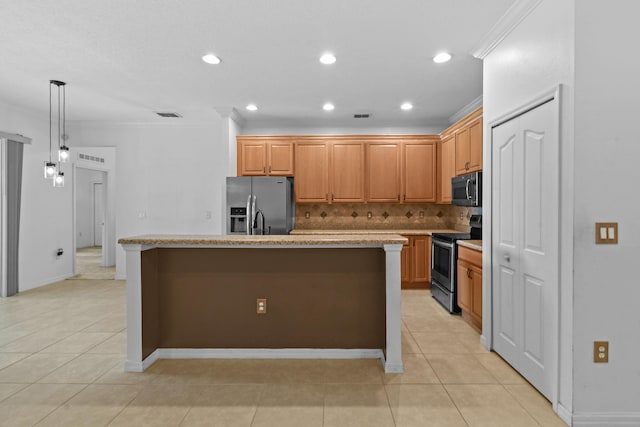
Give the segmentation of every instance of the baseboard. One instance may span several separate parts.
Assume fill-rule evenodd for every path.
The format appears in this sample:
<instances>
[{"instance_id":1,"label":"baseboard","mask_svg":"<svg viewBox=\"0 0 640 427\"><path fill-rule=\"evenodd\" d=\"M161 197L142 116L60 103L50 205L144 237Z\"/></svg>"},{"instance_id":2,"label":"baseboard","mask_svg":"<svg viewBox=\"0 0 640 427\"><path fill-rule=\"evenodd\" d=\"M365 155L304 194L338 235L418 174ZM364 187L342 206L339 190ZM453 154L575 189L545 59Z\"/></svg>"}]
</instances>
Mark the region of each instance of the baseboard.
<instances>
[{"instance_id":1,"label":"baseboard","mask_svg":"<svg viewBox=\"0 0 640 427\"><path fill-rule=\"evenodd\" d=\"M627 427L632 426L640 426L640 412L585 412L581 413L575 413L572 417L573 427L608 427L623 426Z\"/></svg>"},{"instance_id":2,"label":"baseboard","mask_svg":"<svg viewBox=\"0 0 640 427\"><path fill-rule=\"evenodd\" d=\"M557 414L561 420L565 422L568 426L572 426L572 415L571 411L562 405L563 404L558 403L557 408Z\"/></svg>"},{"instance_id":3,"label":"baseboard","mask_svg":"<svg viewBox=\"0 0 640 427\"><path fill-rule=\"evenodd\" d=\"M23 292L34 289L68 279L74 276L73 274L66 274L51 278L50 278L37 282L31 284L27 284L19 283L19 292Z\"/></svg>"},{"instance_id":4,"label":"baseboard","mask_svg":"<svg viewBox=\"0 0 640 427\"><path fill-rule=\"evenodd\" d=\"M222 358L271 359L275 358L284 359L348 359L379 358L383 357L383 352L379 349L268 349L191 349L187 348L183 349L159 348L153 353L158 353L158 358L163 358L170 359L175 358L179 359L184 358Z\"/></svg>"}]
</instances>

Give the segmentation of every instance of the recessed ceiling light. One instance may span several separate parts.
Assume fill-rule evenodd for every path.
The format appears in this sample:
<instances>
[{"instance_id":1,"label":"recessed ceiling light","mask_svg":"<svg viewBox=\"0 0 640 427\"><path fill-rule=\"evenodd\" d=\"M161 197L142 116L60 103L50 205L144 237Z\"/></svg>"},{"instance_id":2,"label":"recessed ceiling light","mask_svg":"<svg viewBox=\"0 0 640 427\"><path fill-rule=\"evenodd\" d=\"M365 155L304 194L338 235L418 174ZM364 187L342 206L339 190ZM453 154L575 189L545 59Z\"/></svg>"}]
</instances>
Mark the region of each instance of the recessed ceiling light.
<instances>
[{"instance_id":1,"label":"recessed ceiling light","mask_svg":"<svg viewBox=\"0 0 640 427\"><path fill-rule=\"evenodd\" d=\"M336 62L336 58L333 54L329 53L324 53L320 58L320 62L326 65L334 64Z\"/></svg>"},{"instance_id":2,"label":"recessed ceiling light","mask_svg":"<svg viewBox=\"0 0 640 427\"><path fill-rule=\"evenodd\" d=\"M330 111L334 110L335 106L331 103L325 103L322 108L326 111Z\"/></svg>"},{"instance_id":3,"label":"recessed ceiling light","mask_svg":"<svg viewBox=\"0 0 640 427\"><path fill-rule=\"evenodd\" d=\"M220 64L221 61L220 58L212 54L207 54L202 57L202 60L207 63L215 65Z\"/></svg>"},{"instance_id":4,"label":"recessed ceiling light","mask_svg":"<svg viewBox=\"0 0 640 427\"><path fill-rule=\"evenodd\" d=\"M248 104L246 107L246 109L250 111L254 111L258 110L258 107L254 104Z\"/></svg>"},{"instance_id":5,"label":"recessed ceiling light","mask_svg":"<svg viewBox=\"0 0 640 427\"><path fill-rule=\"evenodd\" d=\"M406 102L402 104L401 107L402 110L411 110L413 107L412 103Z\"/></svg>"},{"instance_id":6,"label":"recessed ceiling light","mask_svg":"<svg viewBox=\"0 0 640 427\"><path fill-rule=\"evenodd\" d=\"M448 53L446 52L442 52L433 57L433 61L437 63L442 63L446 62L450 60L452 56Z\"/></svg>"}]
</instances>

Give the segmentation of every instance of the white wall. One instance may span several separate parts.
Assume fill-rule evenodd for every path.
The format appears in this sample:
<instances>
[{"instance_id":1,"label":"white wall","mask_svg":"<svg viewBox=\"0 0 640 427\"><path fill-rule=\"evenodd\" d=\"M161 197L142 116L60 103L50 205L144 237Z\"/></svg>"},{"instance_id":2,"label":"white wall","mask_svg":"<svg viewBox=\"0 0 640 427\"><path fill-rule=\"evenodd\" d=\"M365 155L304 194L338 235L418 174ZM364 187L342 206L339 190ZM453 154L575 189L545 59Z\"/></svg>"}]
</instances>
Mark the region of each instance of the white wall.
<instances>
[{"instance_id":1,"label":"white wall","mask_svg":"<svg viewBox=\"0 0 640 427\"><path fill-rule=\"evenodd\" d=\"M18 133L32 138L32 144L24 146L20 234L19 269L19 290L23 291L72 276L72 195L71 186L67 185L63 188L53 188L52 181L43 179L43 162L49 159L49 119L47 114L36 114L14 108L0 100L0 129L10 133ZM72 180L72 166L66 163L63 167L66 183ZM56 257L56 248L62 248L66 252L60 257ZM43 96L43 105L47 105L47 98Z\"/></svg>"},{"instance_id":2,"label":"white wall","mask_svg":"<svg viewBox=\"0 0 640 427\"><path fill-rule=\"evenodd\" d=\"M212 112L211 122L207 123L191 123L180 121L167 124L121 124L99 123L74 123L68 127L75 146L99 146L112 145L116 147L116 203L116 238L134 235L166 233L189 234L217 234L222 229L221 206L223 183L228 168L225 144L221 139L221 118ZM116 251L116 278L124 278L126 270L124 252L118 244Z\"/></svg>"},{"instance_id":3,"label":"white wall","mask_svg":"<svg viewBox=\"0 0 640 427\"><path fill-rule=\"evenodd\" d=\"M559 401L562 411L570 413L572 406L572 305L573 279L572 275L573 241L573 124L573 55L574 37L573 0L544 0L484 59L483 80L484 117L485 129L484 141L492 141L488 125L499 117L528 102L559 84L563 85L561 100L561 238L561 264L560 297L561 313L560 380ZM491 146L487 143L484 147L484 173L486 202L483 211L490 216L491 160ZM484 230L484 240L490 240L491 232L490 223L486 220ZM490 258L486 257L484 271L490 271ZM485 281L484 288L488 289L489 284Z\"/></svg>"},{"instance_id":4,"label":"white wall","mask_svg":"<svg viewBox=\"0 0 640 427\"><path fill-rule=\"evenodd\" d=\"M640 2L611 0L607 1L576 1L575 108L575 222L574 393L574 409L577 415L593 413L635 413L635 425L640 425L640 312L640 290L637 265L640 254L640 230L638 223L640 203L635 195L635 183L639 181L640 137L637 125L640 95L640 61L638 54ZM595 221L614 221L619 223L619 245L594 245ZM610 340L609 364L593 364L593 340Z\"/></svg>"},{"instance_id":5,"label":"white wall","mask_svg":"<svg viewBox=\"0 0 640 427\"><path fill-rule=\"evenodd\" d=\"M94 184L98 183L102 184L104 180L103 177L104 172L80 168L76 168L76 241L76 247L81 248L94 246L94 199L93 194Z\"/></svg>"}]
</instances>

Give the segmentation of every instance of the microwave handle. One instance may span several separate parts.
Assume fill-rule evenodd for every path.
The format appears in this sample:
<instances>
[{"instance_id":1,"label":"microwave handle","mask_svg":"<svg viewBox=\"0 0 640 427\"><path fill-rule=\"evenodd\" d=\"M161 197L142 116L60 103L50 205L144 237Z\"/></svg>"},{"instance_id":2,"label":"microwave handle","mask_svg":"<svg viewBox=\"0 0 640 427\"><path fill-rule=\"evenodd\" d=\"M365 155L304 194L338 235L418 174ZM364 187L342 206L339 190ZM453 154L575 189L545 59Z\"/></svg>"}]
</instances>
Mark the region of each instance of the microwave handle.
<instances>
[{"instance_id":1,"label":"microwave handle","mask_svg":"<svg viewBox=\"0 0 640 427\"><path fill-rule=\"evenodd\" d=\"M473 204L476 206L478 205L479 201L479 191L480 191L479 187L479 183L477 181L475 187L474 185L475 192L475 196Z\"/></svg>"},{"instance_id":2,"label":"microwave handle","mask_svg":"<svg viewBox=\"0 0 640 427\"><path fill-rule=\"evenodd\" d=\"M467 179L466 182L465 190L466 194L466 198L467 200L471 199L471 196L469 192L469 187L471 180L469 179Z\"/></svg>"}]
</instances>

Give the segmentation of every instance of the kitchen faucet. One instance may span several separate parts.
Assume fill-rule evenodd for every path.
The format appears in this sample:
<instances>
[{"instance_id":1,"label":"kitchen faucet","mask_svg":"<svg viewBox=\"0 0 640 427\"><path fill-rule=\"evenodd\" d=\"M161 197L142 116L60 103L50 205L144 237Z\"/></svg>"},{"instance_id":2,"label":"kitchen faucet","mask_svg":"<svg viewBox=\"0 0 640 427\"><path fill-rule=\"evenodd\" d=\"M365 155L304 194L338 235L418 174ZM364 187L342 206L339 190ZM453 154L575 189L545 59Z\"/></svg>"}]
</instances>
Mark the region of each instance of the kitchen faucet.
<instances>
[{"instance_id":1,"label":"kitchen faucet","mask_svg":"<svg viewBox=\"0 0 640 427\"><path fill-rule=\"evenodd\" d=\"M258 209L256 212L254 219L253 228L256 229L258 228L258 215L260 215L262 220L262 222L260 230L261 230L260 234L264 235L265 233L265 218L264 214L262 210Z\"/></svg>"}]
</instances>

